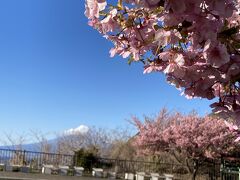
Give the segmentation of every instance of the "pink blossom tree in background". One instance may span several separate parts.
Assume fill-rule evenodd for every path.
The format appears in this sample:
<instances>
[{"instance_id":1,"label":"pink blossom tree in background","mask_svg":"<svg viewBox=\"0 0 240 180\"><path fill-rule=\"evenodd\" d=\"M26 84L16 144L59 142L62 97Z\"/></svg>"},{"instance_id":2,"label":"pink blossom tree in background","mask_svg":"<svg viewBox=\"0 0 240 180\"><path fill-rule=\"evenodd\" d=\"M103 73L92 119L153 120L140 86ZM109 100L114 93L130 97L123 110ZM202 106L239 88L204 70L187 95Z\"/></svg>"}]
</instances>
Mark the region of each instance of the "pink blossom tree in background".
<instances>
[{"instance_id":1,"label":"pink blossom tree in background","mask_svg":"<svg viewBox=\"0 0 240 180\"><path fill-rule=\"evenodd\" d=\"M207 159L214 159L219 158L222 156L230 155L235 152L239 150L239 144L235 141L234 137L236 132L230 131L228 127L223 120L207 116L203 117L199 117L193 114L187 115L182 115L179 113L167 115L166 111L162 111L155 119L144 118L147 119L143 123L136 117L133 119L139 131L138 135L135 138L135 144L138 148L139 153L145 155L157 155L163 152L170 152L177 161L177 162L185 165L188 167L188 171L192 174L192 179L195 179L199 166Z\"/></svg>"},{"instance_id":2,"label":"pink blossom tree in background","mask_svg":"<svg viewBox=\"0 0 240 180\"><path fill-rule=\"evenodd\" d=\"M220 115L225 119L232 119L239 127L240 123L240 94L239 90L240 84L240 36L239 32L240 22L239 12L240 8L240 4L239 0L120 0L116 1L96 0L86 0L86 9L85 14L89 20L89 25L98 30L107 39L113 42L114 47L110 51L111 56L120 55L124 58L129 58L128 62L143 62L144 68L144 73L149 73L154 71L164 73L168 83L173 85L178 89L188 98L193 98L197 97L209 99L218 98L217 102L212 104L213 112Z\"/></svg>"}]
</instances>

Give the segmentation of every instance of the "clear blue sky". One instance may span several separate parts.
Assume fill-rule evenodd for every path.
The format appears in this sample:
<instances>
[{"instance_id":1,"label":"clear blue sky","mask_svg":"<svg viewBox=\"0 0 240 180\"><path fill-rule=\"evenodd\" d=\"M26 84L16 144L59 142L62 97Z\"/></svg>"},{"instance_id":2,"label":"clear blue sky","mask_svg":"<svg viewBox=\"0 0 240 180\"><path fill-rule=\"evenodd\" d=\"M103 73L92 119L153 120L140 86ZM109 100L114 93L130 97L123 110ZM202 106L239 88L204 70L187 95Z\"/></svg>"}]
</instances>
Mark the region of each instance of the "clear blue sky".
<instances>
[{"instance_id":1,"label":"clear blue sky","mask_svg":"<svg viewBox=\"0 0 240 180\"><path fill-rule=\"evenodd\" d=\"M30 129L38 129L44 132L61 131L78 126L82 124L90 126L107 127L125 126L131 115L136 115L140 116L144 114L150 115L158 112L163 106L184 112L190 112L194 107L201 115L210 112L209 101L199 100L187 100L173 87L167 84L163 76L159 74L143 75L143 66L139 64L128 66L125 60L120 57L110 58L109 53L112 44L104 39L97 32L87 25L87 20L84 16L84 0L0 0L0 7L0 123L0 132L26 132Z\"/></svg>"}]
</instances>

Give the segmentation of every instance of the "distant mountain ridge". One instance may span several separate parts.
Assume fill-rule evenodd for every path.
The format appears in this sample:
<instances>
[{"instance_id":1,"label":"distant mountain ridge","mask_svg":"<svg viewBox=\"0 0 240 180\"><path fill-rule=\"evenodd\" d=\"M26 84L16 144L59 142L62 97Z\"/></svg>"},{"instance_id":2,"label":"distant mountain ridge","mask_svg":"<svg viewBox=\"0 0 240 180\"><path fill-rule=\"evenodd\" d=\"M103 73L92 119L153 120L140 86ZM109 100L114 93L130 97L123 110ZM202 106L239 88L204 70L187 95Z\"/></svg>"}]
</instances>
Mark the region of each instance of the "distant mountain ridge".
<instances>
[{"instance_id":1,"label":"distant mountain ridge","mask_svg":"<svg viewBox=\"0 0 240 180\"><path fill-rule=\"evenodd\" d=\"M40 146L41 148L40 143L28 143L30 144L25 144L21 145L22 149L23 150L36 152L40 152L41 151ZM51 147L53 153L56 149L57 145L57 139L51 139L53 140L48 140L48 144L50 144L52 148ZM4 146L0 146L0 149L7 149L14 150L16 149L16 145L2 145Z\"/></svg>"}]
</instances>

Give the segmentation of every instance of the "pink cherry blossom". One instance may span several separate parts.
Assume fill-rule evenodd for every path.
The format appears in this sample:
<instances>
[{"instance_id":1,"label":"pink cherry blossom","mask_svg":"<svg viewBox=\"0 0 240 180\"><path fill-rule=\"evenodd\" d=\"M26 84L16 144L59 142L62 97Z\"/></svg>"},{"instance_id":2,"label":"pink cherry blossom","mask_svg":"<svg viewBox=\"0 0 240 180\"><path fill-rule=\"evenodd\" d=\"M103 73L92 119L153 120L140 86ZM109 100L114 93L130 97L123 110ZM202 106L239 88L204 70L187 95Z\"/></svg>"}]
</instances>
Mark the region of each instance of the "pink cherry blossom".
<instances>
[{"instance_id":1,"label":"pink cherry blossom","mask_svg":"<svg viewBox=\"0 0 240 180\"><path fill-rule=\"evenodd\" d=\"M220 44L216 45L212 45L211 42L207 42L207 43L204 48L204 51L203 56L206 58L207 62L208 63L212 65L213 67L218 68L227 63L230 61L230 55L229 55L225 46L226 45Z\"/></svg>"},{"instance_id":2,"label":"pink cherry blossom","mask_svg":"<svg viewBox=\"0 0 240 180\"><path fill-rule=\"evenodd\" d=\"M114 19L114 18L117 14L117 11L118 10L114 9L110 11L108 16L105 18L100 22L102 26L101 30L102 30L103 33L112 32L119 27L118 26L118 25Z\"/></svg>"},{"instance_id":3,"label":"pink cherry blossom","mask_svg":"<svg viewBox=\"0 0 240 180\"><path fill-rule=\"evenodd\" d=\"M174 11L172 12L177 14L180 13L184 13L184 12L186 9L186 1L184 0L169 0L165 1L165 9L168 11Z\"/></svg>"},{"instance_id":4,"label":"pink cherry blossom","mask_svg":"<svg viewBox=\"0 0 240 180\"><path fill-rule=\"evenodd\" d=\"M85 14L89 20L89 25L98 30L104 37L113 42L113 46L110 51L110 56L120 55L124 58L129 58L129 63L141 61L144 65L144 73L157 72L165 74L168 83L181 90L184 95L188 98L194 98L219 99L212 106L213 112L225 118L232 119L235 124L240 124L240 54L240 0L131 0L118 0L115 4L111 4L105 0L85 0L86 8Z\"/></svg>"},{"instance_id":5,"label":"pink cherry blossom","mask_svg":"<svg viewBox=\"0 0 240 180\"><path fill-rule=\"evenodd\" d=\"M203 117L199 117L195 114L183 115L179 113L169 113L164 109L154 118L146 117L144 122L135 117L133 119L138 129L138 133L134 139L134 143L137 148L139 154L148 155L157 155L163 152L170 152L171 155L172 153L177 160L178 157L186 157L188 164L198 161L200 163L208 159L213 159L221 157L223 155L231 155L231 153L238 152L239 145L238 141L240 138L237 138L237 133L229 129L229 126L235 130L237 127L227 122L224 123L224 120L207 116ZM178 158L178 162L186 165L184 161L180 161L181 158ZM196 171L191 172L194 177ZM199 168L195 167L195 171Z\"/></svg>"},{"instance_id":6,"label":"pink cherry blossom","mask_svg":"<svg viewBox=\"0 0 240 180\"><path fill-rule=\"evenodd\" d=\"M86 9L85 14L88 18L92 19L95 18L99 18L99 12L104 10L107 4L108 3L104 0L87 0L86 3L86 7L85 5Z\"/></svg>"}]
</instances>

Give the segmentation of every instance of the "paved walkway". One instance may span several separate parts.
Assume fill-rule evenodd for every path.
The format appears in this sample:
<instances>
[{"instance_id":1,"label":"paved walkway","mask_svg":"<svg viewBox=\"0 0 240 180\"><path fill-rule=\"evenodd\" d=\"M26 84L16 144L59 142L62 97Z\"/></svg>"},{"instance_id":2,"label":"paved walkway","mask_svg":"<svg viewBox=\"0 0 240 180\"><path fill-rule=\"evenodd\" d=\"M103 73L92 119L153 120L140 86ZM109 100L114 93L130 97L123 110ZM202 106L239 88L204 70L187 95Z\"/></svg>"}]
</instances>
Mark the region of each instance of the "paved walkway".
<instances>
[{"instance_id":1,"label":"paved walkway","mask_svg":"<svg viewBox=\"0 0 240 180\"><path fill-rule=\"evenodd\" d=\"M30 173L12 172L0 172L0 180L97 180L102 178L85 177L67 176L52 175L38 174Z\"/></svg>"}]
</instances>

